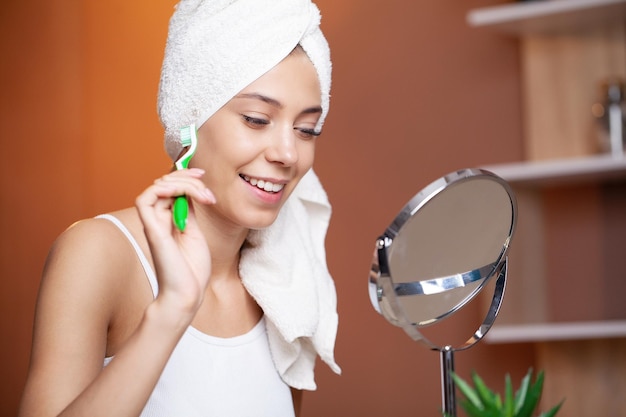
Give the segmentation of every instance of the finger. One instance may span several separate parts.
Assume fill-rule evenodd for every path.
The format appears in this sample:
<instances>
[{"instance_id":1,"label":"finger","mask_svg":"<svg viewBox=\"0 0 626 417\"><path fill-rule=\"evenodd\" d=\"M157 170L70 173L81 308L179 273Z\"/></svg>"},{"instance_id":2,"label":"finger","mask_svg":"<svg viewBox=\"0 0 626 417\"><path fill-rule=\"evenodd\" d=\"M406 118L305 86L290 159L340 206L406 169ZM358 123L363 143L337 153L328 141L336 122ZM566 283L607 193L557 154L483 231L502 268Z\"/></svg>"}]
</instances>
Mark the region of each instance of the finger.
<instances>
[{"instance_id":1,"label":"finger","mask_svg":"<svg viewBox=\"0 0 626 417\"><path fill-rule=\"evenodd\" d=\"M169 198L159 197L157 190L158 186L154 186L147 189L136 199L136 206L140 218L144 226L144 230L149 239L152 237L165 237L165 235L171 235L171 222L166 220L171 216L171 212L170 208L172 204L173 198Z\"/></svg>"},{"instance_id":2,"label":"finger","mask_svg":"<svg viewBox=\"0 0 626 417\"><path fill-rule=\"evenodd\" d=\"M186 195L205 204L211 204L215 202L215 198L212 192L206 188L203 182L198 179L188 178L184 177L180 178L173 178L168 176L161 179L156 180L154 184L146 189L142 194L141 202L146 205L155 205L158 199L171 199L182 195Z\"/></svg>"},{"instance_id":3,"label":"finger","mask_svg":"<svg viewBox=\"0 0 626 417\"><path fill-rule=\"evenodd\" d=\"M174 199L179 196L186 195L189 202L196 201L202 204L211 204L215 203L215 198L199 179L190 177L185 175L171 176L169 174L157 180L136 198L136 206L143 223L146 228L146 232L152 236L162 238L166 235L172 235L171 219L172 213L171 211Z\"/></svg>"},{"instance_id":4,"label":"finger","mask_svg":"<svg viewBox=\"0 0 626 417\"><path fill-rule=\"evenodd\" d=\"M160 202L164 200L169 201L176 196L177 187L173 183L169 183L160 181L155 183L144 190L136 199L136 205L143 207L155 207Z\"/></svg>"},{"instance_id":5,"label":"finger","mask_svg":"<svg viewBox=\"0 0 626 417\"><path fill-rule=\"evenodd\" d=\"M204 172L203 170L195 169L177 171L163 176L155 181L155 185L165 187L160 190L166 194L161 194L162 197L174 197L182 195L187 195L202 203L207 204L215 203L215 197L211 191L207 189L203 182L200 179ZM168 192L172 194L167 195Z\"/></svg>"},{"instance_id":6,"label":"finger","mask_svg":"<svg viewBox=\"0 0 626 417\"><path fill-rule=\"evenodd\" d=\"M173 171L155 180L155 184L162 181L170 181L179 179L190 178L200 179L204 175L205 171L201 169L195 168L191 168L189 169L185 169Z\"/></svg>"}]
</instances>

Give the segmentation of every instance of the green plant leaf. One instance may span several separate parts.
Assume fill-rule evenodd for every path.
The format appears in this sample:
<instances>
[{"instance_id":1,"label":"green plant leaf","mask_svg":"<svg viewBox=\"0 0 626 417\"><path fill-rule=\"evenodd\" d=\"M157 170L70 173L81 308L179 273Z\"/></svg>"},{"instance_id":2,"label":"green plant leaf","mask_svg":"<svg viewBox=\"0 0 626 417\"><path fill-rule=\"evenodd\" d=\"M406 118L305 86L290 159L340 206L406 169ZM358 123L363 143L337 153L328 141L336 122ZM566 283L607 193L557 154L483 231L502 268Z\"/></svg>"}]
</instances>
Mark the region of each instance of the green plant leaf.
<instances>
[{"instance_id":1,"label":"green plant leaf","mask_svg":"<svg viewBox=\"0 0 626 417\"><path fill-rule=\"evenodd\" d=\"M474 388L459 376L453 373L451 375L457 387L465 397L465 400L460 402L460 405L469 417L501 417L501 415L498 408L491 407L487 409L486 405L478 394L475 388Z\"/></svg>"},{"instance_id":2,"label":"green plant leaf","mask_svg":"<svg viewBox=\"0 0 626 417\"><path fill-rule=\"evenodd\" d=\"M542 392L543 386L544 375L543 371L540 371L537 376L535 382L531 384L528 390L527 395L519 411L515 417L531 417L536 408Z\"/></svg>"},{"instance_id":3,"label":"green plant leaf","mask_svg":"<svg viewBox=\"0 0 626 417\"><path fill-rule=\"evenodd\" d=\"M522 380L520 387L514 395L512 382L509 373L505 377L505 387L504 402L502 402L500 395L489 389L477 373L473 370L472 377L473 387L457 375L452 372L451 375L457 387L465 397L464 401L460 402L460 405L469 417L532 417L539 403L543 387L544 377L544 372L540 370L533 384L532 379L534 371L531 367ZM538 417L554 417L561 408L563 401L545 413L541 413Z\"/></svg>"},{"instance_id":4,"label":"green plant leaf","mask_svg":"<svg viewBox=\"0 0 626 417\"><path fill-rule=\"evenodd\" d=\"M553 407L553 408L546 412L542 413L539 417L554 417L561 407L564 401L564 400L557 405Z\"/></svg>"},{"instance_id":5,"label":"green plant leaf","mask_svg":"<svg viewBox=\"0 0 626 417\"><path fill-rule=\"evenodd\" d=\"M513 391L511 379L509 374L507 373L505 377L505 394L504 399L503 416L508 417L514 417L514 412L515 406L513 396Z\"/></svg>"},{"instance_id":6,"label":"green plant leaf","mask_svg":"<svg viewBox=\"0 0 626 417\"><path fill-rule=\"evenodd\" d=\"M451 377L452 377L457 387L463 394L471 404L480 409L484 408L480 399L478 395L472 387L465 381L455 373L451 373Z\"/></svg>"},{"instance_id":7,"label":"green plant leaf","mask_svg":"<svg viewBox=\"0 0 626 417\"><path fill-rule=\"evenodd\" d=\"M524 377L521 382L520 387L517 391L515 397L515 406L514 415L517 416L521 408L525 401L533 371L531 367Z\"/></svg>"},{"instance_id":8,"label":"green plant leaf","mask_svg":"<svg viewBox=\"0 0 626 417\"><path fill-rule=\"evenodd\" d=\"M466 401L461 401L459 404L469 417L482 417L486 411L482 408L480 408L470 401L468 400L464 400Z\"/></svg>"},{"instance_id":9,"label":"green plant leaf","mask_svg":"<svg viewBox=\"0 0 626 417\"><path fill-rule=\"evenodd\" d=\"M472 378L476 391L482 402L485 410L495 410L500 412L501 406L501 401L499 395L497 395L486 386L484 382L476 372L472 372Z\"/></svg>"},{"instance_id":10,"label":"green plant leaf","mask_svg":"<svg viewBox=\"0 0 626 417\"><path fill-rule=\"evenodd\" d=\"M496 410L489 410L482 408L477 407L469 401L466 400L461 402L460 401L460 405L469 417L501 417L500 411Z\"/></svg>"}]
</instances>

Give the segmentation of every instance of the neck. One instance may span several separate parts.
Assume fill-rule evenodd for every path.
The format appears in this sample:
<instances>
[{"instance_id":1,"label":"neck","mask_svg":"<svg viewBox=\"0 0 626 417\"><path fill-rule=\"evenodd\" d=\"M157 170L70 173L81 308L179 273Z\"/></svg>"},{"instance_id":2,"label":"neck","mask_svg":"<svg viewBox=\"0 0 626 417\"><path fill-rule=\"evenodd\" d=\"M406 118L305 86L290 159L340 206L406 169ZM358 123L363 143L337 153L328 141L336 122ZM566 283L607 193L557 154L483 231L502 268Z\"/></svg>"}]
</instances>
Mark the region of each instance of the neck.
<instances>
[{"instance_id":1,"label":"neck","mask_svg":"<svg viewBox=\"0 0 626 417\"><path fill-rule=\"evenodd\" d=\"M238 272L241 248L247 238L249 230L240 226L229 225L224 222L218 221L210 216L200 215L198 219L199 225L206 240L211 254L212 270L212 280L227 278L239 278Z\"/></svg>"}]
</instances>

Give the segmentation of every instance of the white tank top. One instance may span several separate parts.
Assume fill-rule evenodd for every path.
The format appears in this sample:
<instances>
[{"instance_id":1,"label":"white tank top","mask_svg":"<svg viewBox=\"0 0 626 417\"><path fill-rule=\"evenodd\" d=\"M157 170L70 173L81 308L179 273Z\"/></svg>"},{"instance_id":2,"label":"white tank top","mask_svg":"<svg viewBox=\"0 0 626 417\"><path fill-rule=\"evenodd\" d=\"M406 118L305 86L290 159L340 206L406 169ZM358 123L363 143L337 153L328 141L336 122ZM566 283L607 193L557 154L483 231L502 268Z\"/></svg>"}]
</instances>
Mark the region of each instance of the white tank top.
<instances>
[{"instance_id":1,"label":"white tank top","mask_svg":"<svg viewBox=\"0 0 626 417\"><path fill-rule=\"evenodd\" d=\"M211 416L226 417L295 417L290 388L283 382L274 366L269 348L264 319L262 318L252 330L245 334L230 338L221 338L208 335L190 326L179 341L141 415L143 417L207 417ZM126 236L134 248L142 264L155 296L158 292L156 276L136 241L124 225L116 218L110 215L100 215L115 224ZM105 366L114 358L105 358Z\"/></svg>"}]
</instances>

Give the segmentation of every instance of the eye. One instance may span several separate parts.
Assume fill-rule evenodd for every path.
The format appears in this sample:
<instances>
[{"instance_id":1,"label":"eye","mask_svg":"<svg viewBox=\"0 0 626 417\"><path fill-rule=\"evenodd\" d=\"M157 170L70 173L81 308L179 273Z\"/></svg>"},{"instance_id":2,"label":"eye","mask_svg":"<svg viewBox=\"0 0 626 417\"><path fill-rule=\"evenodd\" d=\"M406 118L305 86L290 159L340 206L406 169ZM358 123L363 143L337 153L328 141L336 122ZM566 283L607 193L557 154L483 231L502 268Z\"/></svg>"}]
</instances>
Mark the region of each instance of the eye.
<instances>
[{"instance_id":1,"label":"eye","mask_svg":"<svg viewBox=\"0 0 626 417\"><path fill-rule=\"evenodd\" d=\"M299 136L303 139L311 139L317 137L321 135L321 132L316 130L312 128L302 128L294 127L294 131L295 129L297 131Z\"/></svg>"},{"instance_id":2,"label":"eye","mask_svg":"<svg viewBox=\"0 0 626 417\"><path fill-rule=\"evenodd\" d=\"M270 123L268 120L256 117L249 116L244 114L242 114L242 118L244 119L245 123L254 128L261 128L269 124Z\"/></svg>"}]
</instances>

